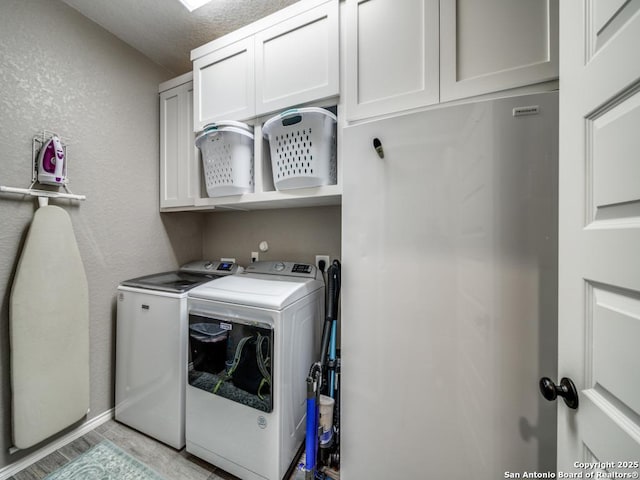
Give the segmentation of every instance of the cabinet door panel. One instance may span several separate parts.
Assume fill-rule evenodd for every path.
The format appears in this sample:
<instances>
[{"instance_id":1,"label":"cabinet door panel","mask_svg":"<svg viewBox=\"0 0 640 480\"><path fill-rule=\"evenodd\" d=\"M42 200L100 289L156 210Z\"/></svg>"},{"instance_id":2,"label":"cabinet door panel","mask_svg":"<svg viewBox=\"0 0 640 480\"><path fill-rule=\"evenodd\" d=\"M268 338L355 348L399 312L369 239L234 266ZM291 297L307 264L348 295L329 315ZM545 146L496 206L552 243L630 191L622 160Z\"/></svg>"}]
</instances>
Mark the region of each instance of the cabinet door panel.
<instances>
[{"instance_id":1,"label":"cabinet door panel","mask_svg":"<svg viewBox=\"0 0 640 480\"><path fill-rule=\"evenodd\" d=\"M401 9L393 0L349 0L347 4L346 35L346 90L347 120L354 120L436 103L439 99L438 88L438 0L404 0Z\"/></svg>"},{"instance_id":2,"label":"cabinet door panel","mask_svg":"<svg viewBox=\"0 0 640 480\"><path fill-rule=\"evenodd\" d=\"M200 130L208 123L220 120L244 120L255 116L254 69L254 51L253 38L249 38L212 52L194 61L194 84L195 90L194 115L194 127L196 131Z\"/></svg>"},{"instance_id":3,"label":"cabinet door panel","mask_svg":"<svg viewBox=\"0 0 640 480\"><path fill-rule=\"evenodd\" d=\"M195 146L195 136L193 133L193 116L194 94L193 84L189 84L185 96L183 119L187 123L182 127L184 142L184 149L186 160L185 172L186 176L185 181L185 194L192 206L194 199L200 197L200 182L201 182L199 149Z\"/></svg>"},{"instance_id":4,"label":"cabinet door panel","mask_svg":"<svg viewBox=\"0 0 640 480\"><path fill-rule=\"evenodd\" d=\"M555 0L538 1L522 0L488 0L480 2L473 0L441 0L441 99L445 101L533 84L558 78L557 4Z\"/></svg>"},{"instance_id":5,"label":"cabinet door panel","mask_svg":"<svg viewBox=\"0 0 640 480\"><path fill-rule=\"evenodd\" d=\"M197 149L194 144L193 121L193 86L191 81L187 83L160 93L160 208L169 208L193 206L195 200L200 194L200 179L199 156Z\"/></svg>"},{"instance_id":6,"label":"cabinet door panel","mask_svg":"<svg viewBox=\"0 0 640 480\"><path fill-rule=\"evenodd\" d=\"M175 206L179 201L179 185L178 162L180 147L179 128L180 106L179 92L176 88L168 92L163 92L160 96L160 110L161 118L160 147L161 168L160 177L161 181L160 190L160 206L163 207Z\"/></svg>"},{"instance_id":7,"label":"cabinet door panel","mask_svg":"<svg viewBox=\"0 0 640 480\"><path fill-rule=\"evenodd\" d=\"M334 0L260 32L255 36L256 60L256 113L260 115L303 103L337 95L339 91L338 1Z\"/></svg>"}]
</instances>

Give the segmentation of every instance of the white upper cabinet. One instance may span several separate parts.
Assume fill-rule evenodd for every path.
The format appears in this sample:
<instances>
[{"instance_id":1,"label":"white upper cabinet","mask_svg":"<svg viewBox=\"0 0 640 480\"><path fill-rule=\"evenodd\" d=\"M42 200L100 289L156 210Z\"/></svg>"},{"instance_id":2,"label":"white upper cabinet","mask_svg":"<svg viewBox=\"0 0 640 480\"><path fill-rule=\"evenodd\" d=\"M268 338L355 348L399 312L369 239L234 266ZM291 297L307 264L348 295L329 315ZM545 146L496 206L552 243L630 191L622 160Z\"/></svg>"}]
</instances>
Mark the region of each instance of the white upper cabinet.
<instances>
[{"instance_id":1,"label":"white upper cabinet","mask_svg":"<svg viewBox=\"0 0 640 480\"><path fill-rule=\"evenodd\" d=\"M221 120L243 120L255 116L254 59L254 43L253 38L249 37L216 50L193 61L194 81L194 126L197 131L201 130L206 124Z\"/></svg>"},{"instance_id":2,"label":"white upper cabinet","mask_svg":"<svg viewBox=\"0 0 640 480\"><path fill-rule=\"evenodd\" d=\"M160 209L194 206L195 198L199 197L200 177L199 156L193 140L193 88L191 72L160 85Z\"/></svg>"},{"instance_id":3,"label":"white upper cabinet","mask_svg":"<svg viewBox=\"0 0 640 480\"><path fill-rule=\"evenodd\" d=\"M260 115L284 109L288 107L339 95L339 89L339 6L337 1L331 1L260 32L255 35L255 60L256 114Z\"/></svg>"},{"instance_id":4,"label":"white upper cabinet","mask_svg":"<svg viewBox=\"0 0 640 480\"><path fill-rule=\"evenodd\" d=\"M405 111L444 102L522 87L558 79L558 0L403 0L346 0L346 18L343 24L345 59L344 100L347 122Z\"/></svg>"},{"instance_id":5,"label":"white upper cabinet","mask_svg":"<svg viewBox=\"0 0 640 480\"><path fill-rule=\"evenodd\" d=\"M548 81L558 78L558 5L556 0L440 0L441 29L440 52L440 67L441 71L440 92L441 102Z\"/></svg>"},{"instance_id":6,"label":"white upper cabinet","mask_svg":"<svg viewBox=\"0 0 640 480\"><path fill-rule=\"evenodd\" d=\"M346 38L345 97L347 121L438 103L439 99L438 85L439 79L439 35L438 0L347 0L345 30Z\"/></svg>"},{"instance_id":7,"label":"white upper cabinet","mask_svg":"<svg viewBox=\"0 0 640 480\"><path fill-rule=\"evenodd\" d=\"M194 129L199 132L207 123L223 120L238 120L243 121L305 103L321 100L339 95L339 0L303 0L245 27L213 41L192 51L194 74L195 107Z\"/></svg>"}]
</instances>

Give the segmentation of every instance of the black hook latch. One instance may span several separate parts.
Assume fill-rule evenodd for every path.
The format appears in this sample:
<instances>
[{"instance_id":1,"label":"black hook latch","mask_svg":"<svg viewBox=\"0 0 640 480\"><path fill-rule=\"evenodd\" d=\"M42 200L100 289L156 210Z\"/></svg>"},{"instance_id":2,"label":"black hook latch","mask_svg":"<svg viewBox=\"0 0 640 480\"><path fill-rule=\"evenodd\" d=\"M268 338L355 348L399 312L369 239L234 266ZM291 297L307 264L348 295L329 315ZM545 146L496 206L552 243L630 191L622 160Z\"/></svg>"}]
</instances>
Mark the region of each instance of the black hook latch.
<instances>
[{"instance_id":1,"label":"black hook latch","mask_svg":"<svg viewBox=\"0 0 640 480\"><path fill-rule=\"evenodd\" d=\"M373 146L376 151L378 155L381 159L384 159L384 153L381 142L378 138L374 138L373 141Z\"/></svg>"}]
</instances>

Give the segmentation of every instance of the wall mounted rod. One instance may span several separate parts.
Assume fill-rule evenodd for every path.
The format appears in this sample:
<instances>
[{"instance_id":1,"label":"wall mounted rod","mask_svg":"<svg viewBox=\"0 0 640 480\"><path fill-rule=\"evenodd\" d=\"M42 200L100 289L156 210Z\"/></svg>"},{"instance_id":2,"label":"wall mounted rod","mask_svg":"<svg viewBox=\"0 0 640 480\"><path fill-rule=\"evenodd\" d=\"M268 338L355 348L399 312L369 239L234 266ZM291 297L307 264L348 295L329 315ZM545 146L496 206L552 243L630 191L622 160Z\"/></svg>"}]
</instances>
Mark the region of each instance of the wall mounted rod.
<instances>
[{"instance_id":1,"label":"wall mounted rod","mask_svg":"<svg viewBox=\"0 0 640 480\"><path fill-rule=\"evenodd\" d=\"M78 200L86 200L86 196L69 193L50 191L33 189L29 188L19 188L3 186L0 186L0 192L13 193L18 194L29 195L37 197L58 198L64 198Z\"/></svg>"}]
</instances>

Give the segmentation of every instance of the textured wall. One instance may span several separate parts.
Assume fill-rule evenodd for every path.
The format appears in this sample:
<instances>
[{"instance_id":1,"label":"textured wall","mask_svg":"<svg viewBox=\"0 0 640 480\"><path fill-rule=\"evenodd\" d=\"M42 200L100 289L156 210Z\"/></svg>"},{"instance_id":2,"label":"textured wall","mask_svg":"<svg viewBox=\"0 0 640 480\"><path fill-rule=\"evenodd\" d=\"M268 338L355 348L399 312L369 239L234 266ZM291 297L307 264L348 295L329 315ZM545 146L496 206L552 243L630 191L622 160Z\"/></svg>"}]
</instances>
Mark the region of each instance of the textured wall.
<instances>
[{"instance_id":1,"label":"textured wall","mask_svg":"<svg viewBox=\"0 0 640 480\"><path fill-rule=\"evenodd\" d=\"M52 130L71 140L68 150L70 187L73 192L88 195L83 203L59 200L52 203L62 206L70 213L87 275L90 295L91 418L113 407L115 290L119 281L139 275L171 269L202 254L201 214L158 214L158 83L170 77L168 73L63 3L56 0L1 0L0 10L0 185L28 187L31 177L31 138L42 129ZM0 193L0 467L16 461L30 451L9 455L7 451L11 444L9 347L8 340L8 306L11 284L26 232L36 205L35 200Z\"/></svg>"},{"instance_id":2,"label":"textured wall","mask_svg":"<svg viewBox=\"0 0 640 480\"><path fill-rule=\"evenodd\" d=\"M233 257L242 265L249 264L251 251L259 251L258 244L264 240L269 244L269 251L265 253L260 252L260 260L278 260L314 263L316 254L329 254L332 260L341 257L341 207L324 207L253 211L249 212L221 212L205 215L203 253L205 258L216 259L223 257Z\"/></svg>"}]
</instances>

